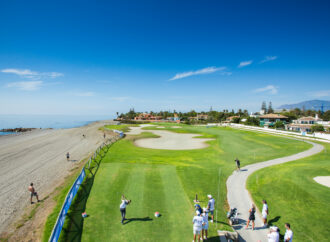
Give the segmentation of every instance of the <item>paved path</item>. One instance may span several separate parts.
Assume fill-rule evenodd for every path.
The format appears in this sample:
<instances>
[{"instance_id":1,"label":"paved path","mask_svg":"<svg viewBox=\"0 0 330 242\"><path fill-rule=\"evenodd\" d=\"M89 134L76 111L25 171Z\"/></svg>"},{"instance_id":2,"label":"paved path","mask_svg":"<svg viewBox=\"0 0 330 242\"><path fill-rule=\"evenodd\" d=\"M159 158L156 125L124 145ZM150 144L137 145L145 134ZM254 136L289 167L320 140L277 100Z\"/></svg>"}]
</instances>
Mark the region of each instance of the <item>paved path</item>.
<instances>
[{"instance_id":1,"label":"paved path","mask_svg":"<svg viewBox=\"0 0 330 242\"><path fill-rule=\"evenodd\" d=\"M261 228L262 222L260 213L257 214L255 224L255 229L254 231L250 228L246 230L244 227L246 223L246 219L248 218L248 211L251 206L253 202L246 188L246 182L248 177L254 172L260 169L271 166L295 160L310 156L321 152L324 148L323 146L309 141L304 141L313 145L313 147L306 151L289 156L258 163L246 166L241 168L241 172L235 172L228 178L227 183L227 196L228 202L231 208L237 208L239 213L239 218L240 224L233 226L234 229L238 232L240 237L240 241L257 242L257 241L266 242L267 238L268 229Z\"/></svg>"}]
</instances>

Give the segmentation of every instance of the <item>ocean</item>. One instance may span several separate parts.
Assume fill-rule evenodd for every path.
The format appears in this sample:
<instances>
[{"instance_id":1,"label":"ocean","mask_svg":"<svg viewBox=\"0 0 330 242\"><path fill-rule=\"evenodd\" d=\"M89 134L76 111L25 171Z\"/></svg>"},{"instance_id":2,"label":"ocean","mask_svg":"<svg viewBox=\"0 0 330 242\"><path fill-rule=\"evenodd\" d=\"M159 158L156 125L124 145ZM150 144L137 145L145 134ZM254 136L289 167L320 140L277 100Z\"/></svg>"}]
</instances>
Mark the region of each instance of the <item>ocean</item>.
<instances>
[{"instance_id":1,"label":"ocean","mask_svg":"<svg viewBox=\"0 0 330 242\"><path fill-rule=\"evenodd\" d=\"M78 127L83 126L95 121L102 120L106 120L113 119L112 115L105 116L107 115L0 115L0 129L19 128L19 127L26 128L51 128L55 129L68 128ZM1 134L2 136L4 132L0 132Z\"/></svg>"}]
</instances>

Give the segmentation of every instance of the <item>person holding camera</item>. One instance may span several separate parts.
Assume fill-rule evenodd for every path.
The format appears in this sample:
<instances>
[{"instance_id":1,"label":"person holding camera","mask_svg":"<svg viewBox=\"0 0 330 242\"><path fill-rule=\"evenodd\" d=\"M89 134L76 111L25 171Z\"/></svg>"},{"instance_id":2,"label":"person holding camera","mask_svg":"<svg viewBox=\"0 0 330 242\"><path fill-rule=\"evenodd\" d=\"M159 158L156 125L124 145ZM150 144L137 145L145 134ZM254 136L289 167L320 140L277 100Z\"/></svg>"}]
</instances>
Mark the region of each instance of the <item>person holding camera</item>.
<instances>
[{"instance_id":1,"label":"person holding camera","mask_svg":"<svg viewBox=\"0 0 330 242\"><path fill-rule=\"evenodd\" d=\"M131 200L126 200L124 195L123 194L120 206L120 210L122 218L121 223L124 224L124 220L126 220L125 215L126 217L126 206L130 204L131 202Z\"/></svg>"}]
</instances>

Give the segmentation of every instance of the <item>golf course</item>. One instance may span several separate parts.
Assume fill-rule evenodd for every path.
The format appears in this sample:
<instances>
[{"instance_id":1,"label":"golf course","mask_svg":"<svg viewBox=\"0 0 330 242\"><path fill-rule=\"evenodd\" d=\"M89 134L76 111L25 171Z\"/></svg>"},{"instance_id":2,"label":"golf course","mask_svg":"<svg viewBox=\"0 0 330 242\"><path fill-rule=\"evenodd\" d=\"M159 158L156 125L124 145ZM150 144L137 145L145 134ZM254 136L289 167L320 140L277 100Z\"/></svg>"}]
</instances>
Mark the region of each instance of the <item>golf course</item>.
<instances>
[{"instance_id":1,"label":"golf course","mask_svg":"<svg viewBox=\"0 0 330 242\"><path fill-rule=\"evenodd\" d=\"M330 222L328 214L330 214L330 208L329 204L330 198L329 187L317 183L313 178L319 176L329 176L330 172L329 159L330 145L322 143L324 150L320 153L310 157L290 162L286 164L278 165L263 169L256 172L251 175L248 180L247 187L260 210L262 207L262 199L266 198L268 203L270 213L269 218L269 223L280 228L282 236L285 230L284 223L290 223L295 234L294 240L299 241L328 241L330 237L329 226L330 228Z\"/></svg>"},{"instance_id":2,"label":"golf course","mask_svg":"<svg viewBox=\"0 0 330 242\"><path fill-rule=\"evenodd\" d=\"M209 241L218 240L217 230L232 230L227 222L226 215L228 208L226 201L226 178L236 169L235 158L239 158L242 166L292 154L308 149L311 145L301 141L247 131L235 130L230 128L181 125L177 128L170 124L157 124L158 126L145 126L139 134L129 134L124 138L114 144L104 153L95 176L92 181L84 187L90 190L77 206L70 212L61 236L64 240L101 241L134 241L138 240L149 241L184 241L192 238L192 219L195 213L193 207L196 193L203 208L207 205L207 194L212 194L216 201L215 221L209 227ZM151 132L155 129L180 134L190 134L199 135L191 139L208 139L206 148L181 150L153 149L135 146L136 141L158 139L158 135ZM119 208L122 194L133 201L127 208L127 219L122 226ZM118 125L114 126L107 126L104 128L128 131L130 128L126 125ZM89 216L83 220L75 221L75 217L79 218L84 209ZM157 211L162 215L157 218L153 215Z\"/></svg>"}]
</instances>

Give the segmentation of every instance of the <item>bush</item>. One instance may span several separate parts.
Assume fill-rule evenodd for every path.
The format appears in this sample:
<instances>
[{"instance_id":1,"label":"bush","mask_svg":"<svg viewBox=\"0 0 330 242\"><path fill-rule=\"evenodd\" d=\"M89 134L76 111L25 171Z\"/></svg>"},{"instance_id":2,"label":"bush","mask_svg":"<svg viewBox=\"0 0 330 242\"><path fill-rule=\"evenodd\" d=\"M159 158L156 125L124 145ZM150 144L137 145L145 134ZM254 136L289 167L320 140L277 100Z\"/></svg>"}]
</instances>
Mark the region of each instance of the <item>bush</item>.
<instances>
[{"instance_id":1,"label":"bush","mask_svg":"<svg viewBox=\"0 0 330 242\"><path fill-rule=\"evenodd\" d=\"M324 126L323 125L315 124L316 125L312 125L311 130L313 132L321 132L325 131L324 128Z\"/></svg>"},{"instance_id":2,"label":"bush","mask_svg":"<svg viewBox=\"0 0 330 242\"><path fill-rule=\"evenodd\" d=\"M274 126L276 129L280 128L284 128L285 126L283 122L281 121L277 121L274 125Z\"/></svg>"},{"instance_id":3,"label":"bush","mask_svg":"<svg viewBox=\"0 0 330 242\"><path fill-rule=\"evenodd\" d=\"M247 125L255 126L259 126L260 124L260 122L258 118L252 117L248 117L245 123Z\"/></svg>"}]
</instances>

